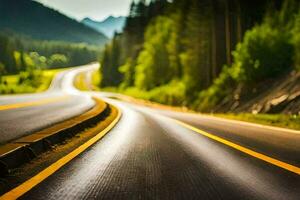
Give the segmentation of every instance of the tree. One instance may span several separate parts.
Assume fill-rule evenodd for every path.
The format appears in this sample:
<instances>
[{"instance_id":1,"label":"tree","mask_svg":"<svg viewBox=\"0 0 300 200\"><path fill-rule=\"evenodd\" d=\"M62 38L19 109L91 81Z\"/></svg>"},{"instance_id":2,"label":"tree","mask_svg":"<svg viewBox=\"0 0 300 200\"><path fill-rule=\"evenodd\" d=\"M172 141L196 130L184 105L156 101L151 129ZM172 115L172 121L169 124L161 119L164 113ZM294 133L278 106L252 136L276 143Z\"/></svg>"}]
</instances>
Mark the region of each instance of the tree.
<instances>
[{"instance_id":1,"label":"tree","mask_svg":"<svg viewBox=\"0 0 300 200\"><path fill-rule=\"evenodd\" d=\"M167 83L176 75L176 69L172 69L170 63L170 52L168 51L172 49L170 42L171 38L173 41L172 34L176 31L172 28L174 28L174 24L172 20L168 18L164 17L159 17L149 25L147 30L145 34L145 41L143 51L139 55L136 69L135 80L135 85L139 88L148 90Z\"/></svg>"},{"instance_id":2,"label":"tree","mask_svg":"<svg viewBox=\"0 0 300 200\"><path fill-rule=\"evenodd\" d=\"M67 57L65 55L61 54L53 54L48 60L47 62L49 63L47 65L52 68L66 67L69 61Z\"/></svg>"},{"instance_id":3,"label":"tree","mask_svg":"<svg viewBox=\"0 0 300 200\"><path fill-rule=\"evenodd\" d=\"M120 38L116 35L113 39L112 43L107 45L104 51L103 57L101 61L101 65L100 72L103 78L102 79L101 86L105 87L106 86L118 86L122 81L122 75L119 70L120 62L120 55L121 57L120 50Z\"/></svg>"},{"instance_id":4,"label":"tree","mask_svg":"<svg viewBox=\"0 0 300 200\"><path fill-rule=\"evenodd\" d=\"M211 28L211 9L210 5L208 1L201 1L193 0L188 14L187 19L186 35L184 44L186 49L181 55L181 60L183 68L183 79L187 86L189 92L193 93L197 90L205 88L209 86L211 77L209 68L211 64L210 53L211 45L210 41L211 31L210 26Z\"/></svg>"}]
</instances>

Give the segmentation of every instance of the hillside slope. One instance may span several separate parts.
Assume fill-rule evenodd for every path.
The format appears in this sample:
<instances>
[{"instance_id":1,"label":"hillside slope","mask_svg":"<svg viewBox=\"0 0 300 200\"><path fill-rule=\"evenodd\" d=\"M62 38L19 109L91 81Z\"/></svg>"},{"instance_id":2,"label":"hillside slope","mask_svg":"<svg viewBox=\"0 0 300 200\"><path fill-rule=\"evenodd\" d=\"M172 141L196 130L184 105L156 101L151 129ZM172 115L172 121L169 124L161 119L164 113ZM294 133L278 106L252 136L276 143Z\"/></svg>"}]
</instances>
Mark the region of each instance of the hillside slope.
<instances>
[{"instance_id":1,"label":"hillside slope","mask_svg":"<svg viewBox=\"0 0 300 200\"><path fill-rule=\"evenodd\" d=\"M100 33L56 11L44 6L41 4L34 1L28 0L0 0L0 18L3 20L0 20L0 29L7 29L11 30L20 34L24 34L30 36L35 39L48 40L54 40L72 42L93 44L98 45L102 45L108 41L107 37Z\"/></svg>"},{"instance_id":2,"label":"hillside slope","mask_svg":"<svg viewBox=\"0 0 300 200\"><path fill-rule=\"evenodd\" d=\"M271 81L267 81L263 83L255 90L242 97L240 101L234 100L234 98L230 101L224 104L219 105L219 108L215 111L220 112L241 112L264 113L277 113L296 114L300 114L300 72L294 71L283 76L279 79Z\"/></svg>"},{"instance_id":3,"label":"hillside slope","mask_svg":"<svg viewBox=\"0 0 300 200\"><path fill-rule=\"evenodd\" d=\"M109 17L103 21L99 22L93 20L89 18L86 18L82 20L82 23L98 31L103 33L107 36L111 38L114 34L116 32L121 32L124 27L126 19L125 17L115 17L111 16Z\"/></svg>"}]
</instances>

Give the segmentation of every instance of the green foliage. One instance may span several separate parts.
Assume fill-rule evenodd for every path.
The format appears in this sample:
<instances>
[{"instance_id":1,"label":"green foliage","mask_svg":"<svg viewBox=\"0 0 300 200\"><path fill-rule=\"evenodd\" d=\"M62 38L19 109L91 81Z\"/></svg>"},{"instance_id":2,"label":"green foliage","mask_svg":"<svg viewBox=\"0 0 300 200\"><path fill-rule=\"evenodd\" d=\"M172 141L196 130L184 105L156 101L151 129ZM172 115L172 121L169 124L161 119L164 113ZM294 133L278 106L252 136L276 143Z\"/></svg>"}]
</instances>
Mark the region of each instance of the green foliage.
<instances>
[{"instance_id":1,"label":"green foliage","mask_svg":"<svg viewBox=\"0 0 300 200\"><path fill-rule=\"evenodd\" d=\"M143 89L149 90L164 84L168 83L172 78L176 77L176 69L172 68L169 58L170 53L169 53L172 49L171 44L173 33L175 32L174 27L174 23L171 19L164 17L158 17L154 22L149 25L145 34L145 38L144 49L139 55L136 68L135 80L135 84L138 88Z\"/></svg>"},{"instance_id":2,"label":"green foliage","mask_svg":"<svg viewBox=\"0 0 300 200\"><path fill-rule=\"evenodd\" d=\"M88 27L81 23L62 14L35 1L27 0L0 0L0 28L4 30L8 29L21 34L27 35L35 39L42 40L51 40L72 42L77 43L81 43L94 44L103 46L108 41L107 37L100 33Z\"/></svg>"},{"instance_id":3,"label":"green foliage","mask_svg":"<svg viewBox=\"0 0 300 200\"><path fill-rule=\"evenodd\" d=\"M157 16L161 14L165 11L165 7L169 4L166 0L152 1L148 4L142 0L137 2L133 1L130 9L130 13L126 20L126 24L124 28L124 32L121 34L116 34L110 45L107 45L103 52L103 56L100 61L102 66L100 73L102 73L102 77L103 77L101 85L106 87L111 86L115 86L130 87L135 84L136 69L136 65L140 52L143 48L144 37L144 33L149 23ZM117 46L119 48L113 48Z\"/></svg>"},{"instance_id":4,"label":"green foliage","mask_svg":"<svg viewBox=\"0 0 300 200\"><path fill-rule=\"evenodd\" d=\"M298 1L299 0L285 0L283 4L282 8L278 13L278 14L273 15L274 19L276 19L277 17L278 20L276 24L273 24L278 28L282 30L285 29L288 31L292 29L294 25L295 21L295 16L299 11L300 5Z\"/></svg>"},{"instance_id":5,"label":"green foliage","mask_svg":"<svg viewBox=\"0 0 300 200\"><path fill-rule=\"evenodd\" d=\"M4 64L0 62L0 80L1 78L1 77L4 73L5 75L5 65Z\"/></svg>"},{"instance_id":6,"label":"green foliage","mask_svg":"<svg viewBox=\"0 0 300 200\"><path fill-rule=\"evenodd\" d=\"M300 115L295 115L275 114L255 114L257 115L246 113L234 114L228 113L230 114L218 114L214 116L230 119L256 123L265 125L278 126L278 127L294 129L300 130Z\"/></svg>"},{"instance_id":7,"label":"green foliage","mask_svg":"<svg viewBox=\"0 0 300 200\"><path fill-rule=\"evenodd\" d=\"M295 55L297 60L297 44L299 32L299 21L297 13L300 13L300 4L295 0L285 0L281 10L272 12L266 15L264 22L260 25L258 25L246 32L245 36L242 43L238 45L236 51L233 52L234 59L233 70L233 77L239 82L252 82L261 81L268 78L273 78L279 75L283 72L293 68Z\"/></svg>"},{"instance_id":8,"label":"green foliage","mask_svg":"<svg viewBox=\"0 0 300 200\"><path fill-rule=\"evenodd\" d=\"M38 52L39 54L49 58L53 55L63 55L67 58L67 63L62 64L64 65L59 65L55 66L50 64L50 67L61 68L61 67L74 66L83 65L98 60L98 55L100 51L100 49L96 47L83 44L70 43L54 41L40 41L28 39L22 39L22 41L24 45L24 49L28 52ZM65 60L64 57L63 60Z\"/></svg>"},{"instance_id":9,"label":"green foliage","mask_svg":"<svg viewBox=\"0 0 300 200\"><path fill-rule=\"evenodd\" d=\"M154 88L154 89L148 91L139 89L136 87L131 87L118 91L127 95L132 96L134 97L148 100L171 105L175 105L179 106L187 104L186 99L186 88L184 83L175 80L171 82L162 86Z\"/></svg>"},{"instance_id":10,"label":"green foliage","mask_svg":"<svg viewBox=\"0 0 300 200\"><path fill-rule=\"evenodd\" d=\"M207 89L200 92L198 97L194 103L195 104L191 107L195 108L193 109L209 112L213 111L214 107L222 101L226 101L229 93L230 95L233 91L233 87L236 83L232 76L233 73L234 75L234 68L230 68L226 66L225 66L222 71L218 78L215 79L213 84Z\"/></svg>"},{"instance_id":11,"label":"green foliage","mask_svg":"<svg viewBox=\"0 0 300 200\"><path fill-rule=\"evenodd\" d=\"M293 37L293 43L295 47L295 63L296 69L300 71L300 12L299 12L296 17L295 24L295 25L292 31Z\"/></svg>"},{"instance_id":12,"label":"green foliage","mask_svg":"<svg viewBox=\"0 0 300 200\"><path fill-rule=\"evenodd\" d=\"M70 66L76 66L81 65L92 62L97 60L97 55L99 52L98 48L93 47L82 44L75 44L62 42L52 41L40 41L34 40L20 36L14 34L9 32L0 32L0 61L5 67L4 71L10 74L14 74L23 71L28 71L50 68L60 68Z\"/></svg>"},{"instance_id":13,"label":"green foliage","mask_svg":"<svg viewBox=\"0 0 300 200\"><path fill-rule=\"evenodd\" d=\"M290 37L289 33L283 32L277 29L273 28L266 24L255 27L251 30L247 32L244 39L242 43L237 46L237 50L233 53L234 57L234 62L233 66L234 70L234 78L240 82L252 82L261 81L268 78L273 78L279 75L283 72L288 70L292 68L294 51L293 46L290 41Z\"/></svg>"},{"instance_id":14,"label":"green foliage","mask_svg":"<svg viewBox=\"0 0 300 200\"><path fill-rule=\"evenodd\" d=\"M17 68L14 57L14 53L16 44L17 43L6 35L2 33L0 33L0 62L6 67L5 70L6 72L11 73L17 72L18 69Z\"/></svg>"},{"instance_id":15,"label":"green foliage","mask_svg":"<svg viewBox=\"0 0 300 200\"><path fill-rule=\"evenodd\" d=\"M26 93L41 92L47 90L53 78L60 70L44 70L42 71L22 72L16 75L8 75L2 76L1 80L0 81L0 94L13 94Z\"/></svg>"},{"instance_id":16,"label":"green foliage","mask_svg":"<svg viewBox=\"0 0 300 200\"><path fill-rule=\"evenodd\" d=\"M132 4L130 14L127 20L124 32L115 36L111 44L106 46L102 60L102 67L101 71L103 87L117 87L126 93L134 96L169 104L178 105L188 105L193 108L206 111L212 111L218 105L223 105L233 100L236 89L242 87L250 90L254 86L268 79L274 79L278 76L293 69L295 63L300 69L300 24L299 3L295 0L282 0L274 1L268 14L264 17L268 4L272 4L270 0L236 1L226 0L222 1L200 0L175 0L170 3L160 4L160 1L153 1L148 5L142 0ZM164 9L156 13L152 10L159 7ZM232 52L236 46L236 50Z\"/></svg>"},{"instance_id":17,"label":"green foliage","mask_svg":"<svg viewBox=\"0 0 300 200\"><path fill-rule=\"evenodd\" d=\"M183 43L185 47L185 51L182 52L180 56L182 65L183 79L187 86L189 93L196 93L194 92L207 87L210 83L210 73L209 69L211 64L209 54L210 56L210 48L211 34L210 30L211 22L211 6L202 2L192 1L191 6L187 15L186 24L186 30L185 34L188 36L184 38Z\"/></svg>"},{"instance_id":18,"label":"green foliage","mask_svg":"<svg viewBox=\"0 0 300 200\"><path fill-rule=\"evenodd\" d=\"M300 58L300 39L299 35L300 31L300 20L299 16L300 12L299 5L293 0L289 0L284 2L281 10L269 13L262 24L257 25L246 33L242 43L238 44L236 49L233 53L234 62L230 68L225 67L220 75L208 89L200 92L199 98L195 104L196 108L203 111L211 111L219 104L229 102L232 97L233 92L241 83L249 87L249 86L257 84L267 79L273 79L282 74L293 69L293 66L298 66L299 70Z\"/></svg>"},{"instance_id":19,"label":"green foliage","mask_svg":"<svg viewBox=\"0 0 300 200\"><path fill-rule=\"evenodd\" d=\"M101 65L100 72L102 77L101 86L105 87L108 86L117 86L121 83L122 79L122 76L119 70L121 56L120 47L120 38L115 36L111 44L106 45L106 47L104 51L103 56L101 60Z\"/></svg>"},{"instance_id":20,"label":"green foliage","mask_svg":"<svg viewBox=\"0 0 300 200\"><path fill-rule=\"evenodd\" d=\"M0 77L9 74L18 74L16 82L10 82L11 79L4 77L2 81L0 80L0 94L19 93L24 93L40 91L46 89L50 83L51 78L45 78L43 70L50 68L60 68L70 66L74 66L86 64L97 60L98 48L92 47L82 44L71 44L62 42L38 41L7 33L9 32L0 32Z\"/></svg>"},{"instance_id":21,"label":"green foliage","mask_svg":"<svg viewBox=\"0 0 300 200\"><path fill-rule=\"evenodd\" d=\"M135 62L130 58L128 58L125 64L119 67L119 71L123 76L123 81L120 87L123 88L124 88L135 85L134 84L135 70Z\"/></svg>"},{"instance_id":22,"label":"green foliage","mask_svg":"<svg viewBox=\"0 0 300 200\"><path fill-rule=\"evenodd\" d=\"M59 54L53 54L48 60L48 65L50 68L65 67L67 66L69 61L67 57L65 56L67 55Z\"/></svg>"},{"instance_id":23,"label":"green foliage","mask_svg":"<svg viewBox=\"0 0 300 200\"><path fill-rule=\"evenodd\" d=\"M46 68L47 66L47 58L43 56L40 56L39 53L35 52L30 52L27 56L25 53L27 60L26 64L27 68L27 71L34 70L41 70ZM28 63L29 61L30 63L30 64Z\"/></svg>"}]
</instances>

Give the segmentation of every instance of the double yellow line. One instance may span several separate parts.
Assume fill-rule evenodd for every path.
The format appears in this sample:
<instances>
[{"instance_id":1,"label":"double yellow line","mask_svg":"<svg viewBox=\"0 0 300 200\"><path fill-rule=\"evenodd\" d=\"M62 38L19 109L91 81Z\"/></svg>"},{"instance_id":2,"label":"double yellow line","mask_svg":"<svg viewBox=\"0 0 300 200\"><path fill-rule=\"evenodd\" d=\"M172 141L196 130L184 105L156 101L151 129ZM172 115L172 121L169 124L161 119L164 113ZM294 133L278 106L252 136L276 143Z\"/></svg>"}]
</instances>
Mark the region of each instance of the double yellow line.
<instances>
[{"instance_id":1,"label":"double yellow line","mask_svg":"<svg viewBox=\"0 0 300 200\"><path fill-rule=\"evenodd\" d=\"M51 98L50 98L34 101L28 102L24 102L12 104L4 105L0 105L0 111L8 110L13 109L28 107L37 106L43 105L51 103L54 103L66 100L67 99L71 97L67 95L64 96L57 97Z\"/></svg>"}]
</instances>

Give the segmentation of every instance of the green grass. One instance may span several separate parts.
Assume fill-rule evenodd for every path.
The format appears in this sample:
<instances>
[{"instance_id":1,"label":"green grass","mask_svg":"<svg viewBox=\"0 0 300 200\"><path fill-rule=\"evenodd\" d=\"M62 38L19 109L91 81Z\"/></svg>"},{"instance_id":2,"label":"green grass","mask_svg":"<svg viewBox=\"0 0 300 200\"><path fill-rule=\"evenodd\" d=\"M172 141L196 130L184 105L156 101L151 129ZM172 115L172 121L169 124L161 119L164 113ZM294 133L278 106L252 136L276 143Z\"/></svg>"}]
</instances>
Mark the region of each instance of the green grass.
<instances>
[{"instance_id":1,"label":"green grass","mask_svg":"<svg viewBox=\"0 0 300 200\"><path fill-rule=\"evenodd\" d=\"M180 106L185 105L187 104L186 95L185 93L186 89L183 83L177 81L173 81L168 84L163 86L157 87L149 91L139 89L135 87L129 87L125 89L121 87L117 88L115 87L111 87L101 88L101 90L109 92L112 92L121 93L125 95L134 97L134 98L146 100L162 104L165 104L173 106Z\"/></svg>"},{"instance_id":2,"label":"green grass","mask_svg":"<svg viewBox=\"0 0 300 200\"><path fill-rule=\"evenodd\" d=\"M57 73L65 69L55 69L53 70L48 70L38 71L34 72L34 78L30 79L25 79L20 84L20 79L22 79L22 77L28 77L28 72L21 72L20 74L12 75L2 76L0 84L0 94L14 94L27 93L31 93L42 92L48 89L50 85L52 80Z\"/></svg>"},{"instance_id":3,"label":"green grass","mask_svg":"<svg viewBox=\"0 0 300 200\"><path fill-rule=\"evenodd\" d=\"M151 91L143 91L133 87L133 88L122 89L114 87L108 88L104 88L98 89L103 91L110 92L121 93L125 95L131 96L138 99L142 99L164 104L168 101L174 104L178 103L180 106L185 100L185 95L181 92L185 89L180 84L176 84L174 88L172 84L171 86L158 88ZM300 115L273 114L259 114L241 113L237 114L230 113L226 114L211 114L214 116L224 118L249 122L265 125L274 126L283 128L287 128L296 130L300 130ZM174 99L181 99L181 102L175 102ZM168 95L165 94L170 94Z\"/></svg>"},{"instance_id":4,"label":"green grass","mask_svg":"<svg viewBox=\"0 0 300 200\"><path fill-rule=\"evenodd\" d=\"M213 116L242 121L251 122L264 125L276 126L279 127L300 130L300 115L295 115L275 114L256 114L256 115L248 113L241 113L239 114L213 114Z\"/></svg>"},{"instance_id":5,"label":"green grass","mask_svg":"<svg viewBox=\"0 0 300 200\"><path fill-rule=\"evenodd\" d=\"M82 73L78 74L75 78L74 84L77 89L82 91L86 91L90 89L89 88L87 84L86 79L85 73Z\"/></svg>"},{"instance_id":6,"label":"green grass","mask_svg":"<svg viewBox=\"0 0 300 200\"><path fill-rule=\"evenodd\" d=\"M223 118L236 120L255 123L265 125L274 126L283 128L287 128L296 130L300 130L300 115L296 115L276 114L259 114L241 113L237 114L230 113L226 114L211 114L214 116ZM134 97L134 98L141 99L151 100L151 96L149 93L145 92L141 92L141 91L134 88L128 89L124 91L125 90L119 90L116 88L105 88L104 91L115 92L123 93L123 94Z\"/></svg>"}]
</instances>

